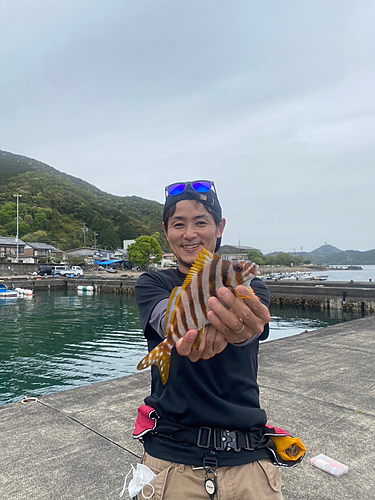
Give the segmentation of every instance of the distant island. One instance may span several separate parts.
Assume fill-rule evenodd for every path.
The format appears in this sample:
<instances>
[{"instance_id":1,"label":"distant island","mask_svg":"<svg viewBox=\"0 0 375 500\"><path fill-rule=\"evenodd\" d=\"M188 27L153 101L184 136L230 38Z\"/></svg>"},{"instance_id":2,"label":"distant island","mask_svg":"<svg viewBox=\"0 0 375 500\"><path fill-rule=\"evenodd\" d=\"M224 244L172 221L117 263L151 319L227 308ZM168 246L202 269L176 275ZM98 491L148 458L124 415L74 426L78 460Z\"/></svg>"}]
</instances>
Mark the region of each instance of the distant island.
<instances>
[{"instance_id":1,"label":"distant island","mask_svg":"<svg viewBox=\"0 0 375 500\"><path fill-rule=\"evenodd\" d=\"M326 244L310 252L297 253L302 257L309 260L315 264L336 265L345 266L358 265L356 266L365 265L375 265L375 249L365 251L347 250L343 251L329 244Z\"/></svg>"},{"instance_id":2,"label":"distant island","mask_svg":"<svg viewBox=\"0 0 375 500\"><path fill-rule=\"evenodd\" d=\"M61 172L52 167L32 158L0 150L0 237L14 237L16 233L16 206L14 194L19 194L19 236L25 241L51 244L63 250L81 247L84 243L88 246L98 245L103 248L121 248L123 240L135 239L144 235L152 235L156 236L164 251L169 251L169 246L161 228L163 204L134 196L121 197L109 194L83 180ZM298 252L292 255L300 257L301 262L310 262L317 265L375 265L375 249L365 251L341 250L328 243L310 252ZM282 254L276 251L273 255Z\"/></svg>"}]
</instances>

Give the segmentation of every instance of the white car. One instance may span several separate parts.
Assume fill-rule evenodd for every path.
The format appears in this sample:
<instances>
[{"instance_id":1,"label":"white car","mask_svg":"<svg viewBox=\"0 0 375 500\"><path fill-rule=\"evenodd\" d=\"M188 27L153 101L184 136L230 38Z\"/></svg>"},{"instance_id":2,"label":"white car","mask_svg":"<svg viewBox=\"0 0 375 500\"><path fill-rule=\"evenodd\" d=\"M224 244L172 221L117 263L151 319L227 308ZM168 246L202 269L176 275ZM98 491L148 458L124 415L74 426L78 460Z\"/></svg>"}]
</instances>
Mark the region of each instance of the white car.
<instances>
[{"instance_id":1,"label":"white car","mask_svg":"<svg viewBox=\"0 0 375 500\"><path fill-rule=\"evenodd\" d=\"M60 276L70 277L74 277L83 275L83 271L81 267L79 266L73 266L70 268L66 267L65 269L60 271Z\"/></svg>"}]
</instances>

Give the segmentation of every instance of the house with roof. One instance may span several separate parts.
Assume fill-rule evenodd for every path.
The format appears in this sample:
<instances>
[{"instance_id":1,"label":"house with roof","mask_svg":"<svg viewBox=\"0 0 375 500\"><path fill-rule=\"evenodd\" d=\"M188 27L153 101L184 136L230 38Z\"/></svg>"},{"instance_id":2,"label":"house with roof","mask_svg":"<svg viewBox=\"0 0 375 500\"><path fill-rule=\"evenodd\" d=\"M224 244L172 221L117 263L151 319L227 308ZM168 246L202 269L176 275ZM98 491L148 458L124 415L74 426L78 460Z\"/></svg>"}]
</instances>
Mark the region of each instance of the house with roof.
<instances>
[{"instance_id":1,"label":"house with roof","mask_svg":"<svg viewBox=\"0 0 375 500\"><path fill-rule=\"evenodd\" d=\"M122 248L118 248L120 249L115 250L114 254L114 258L117 259L128 260L128 256L127 249Z\"/></svg>"},{"instance_id":2,"label":"house with roof","mask_svg":"<svg viewBox=\"0 0 375 500\"><path fill-rule=\"evenodd\" d=\"M93 264L95 260L109 260L115 258L115 251L111 250L89 247L80 247L82 248L77 248L64 251L63 254L64 259L71 257L83 257L86 262Z\"/></svg>"},{"instance_id":3,"label":"house with roof","mask_svg":"<svg viewBox=\"0 0 375 500\"><path fill-rule=\"evenodd\" d=\"M18 261L24 261L24 255L26 243L19 239L17 244L17 239L12 237L4 237L0 236L0 261L5 262L17 262L17 246L18 248Z\"/></svg>"},{"instance_id":4,"label":"house with roof","mask_svg":"<svg viewBox=\"0 0 375 500\"><path fill-rule=\"evenodd\" d=\"M250 251L261 251L258 249L253 247L247 246L222 245L218 252L217 252L223 260L228 260L232 261L237 260L248 260L248 255L246 254Z\"/></svg>"},{"instance_id":5,"label":"house with roof","mask_svg":"<svg viewBox=\"0 0 375 500\"><path fill-rule=\"evenodd\" d=\"M24 252L25 258L27 258L28 262L38 263L41 262L50 262L52 257L59 255L62 255L62 251L58 249L51 245L45 243L31 242L27 242L25 246Z\"/></svg>"}]
</instances>

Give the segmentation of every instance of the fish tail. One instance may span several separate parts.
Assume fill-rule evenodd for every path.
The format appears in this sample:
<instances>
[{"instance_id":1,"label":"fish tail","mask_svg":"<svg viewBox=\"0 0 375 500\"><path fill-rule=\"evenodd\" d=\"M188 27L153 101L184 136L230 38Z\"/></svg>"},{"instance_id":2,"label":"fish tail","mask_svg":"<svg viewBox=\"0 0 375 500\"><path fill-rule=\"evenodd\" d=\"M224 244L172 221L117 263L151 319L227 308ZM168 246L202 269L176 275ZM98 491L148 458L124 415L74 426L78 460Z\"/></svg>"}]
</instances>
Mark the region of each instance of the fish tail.
<instances>
[{"instance_id":1,"label":"fish tail","mask_svg":"<svg viewBox=\"0 0 375 500\"><path fill-rule=\"evenodd\" d=\"M170 367L171 351L172 347L169 343L167 338L161 343L157 346L147 355L140 361L137 367L138 370L142 370L150 366L154 365L158 366L163 385L165 385L168 379L169 375Z\"/></svg>"}]
</instances>

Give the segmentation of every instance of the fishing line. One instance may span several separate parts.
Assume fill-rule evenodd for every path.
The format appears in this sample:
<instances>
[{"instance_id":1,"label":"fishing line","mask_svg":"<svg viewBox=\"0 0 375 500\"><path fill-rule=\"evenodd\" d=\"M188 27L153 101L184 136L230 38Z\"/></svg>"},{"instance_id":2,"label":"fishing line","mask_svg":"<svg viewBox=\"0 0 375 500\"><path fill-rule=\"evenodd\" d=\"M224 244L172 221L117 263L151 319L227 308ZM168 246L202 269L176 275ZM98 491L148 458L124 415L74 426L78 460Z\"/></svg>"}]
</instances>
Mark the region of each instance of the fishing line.
<instances>
[{"instance_id":1,"label":"fishing line","mask_svg":"<svg viewBox=\"0 0 375 500\"><path fill-rule=\"evenodd\" d=\"M71 420L97 435L106 440L112 444L129 453L141 461L141 457L129 450L125 448L111 439L105 436L77 419L62 412L58 409L42 401L37 398L28 398L26 395L21 403L36 402L55 411L61 415Z\"/></svg>"}]
</instances>

